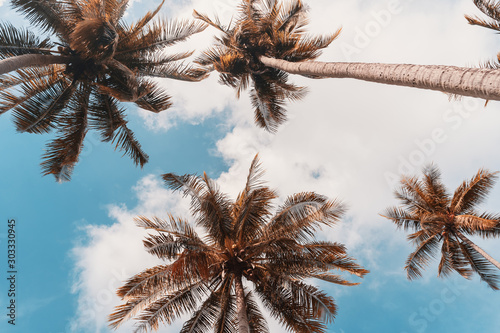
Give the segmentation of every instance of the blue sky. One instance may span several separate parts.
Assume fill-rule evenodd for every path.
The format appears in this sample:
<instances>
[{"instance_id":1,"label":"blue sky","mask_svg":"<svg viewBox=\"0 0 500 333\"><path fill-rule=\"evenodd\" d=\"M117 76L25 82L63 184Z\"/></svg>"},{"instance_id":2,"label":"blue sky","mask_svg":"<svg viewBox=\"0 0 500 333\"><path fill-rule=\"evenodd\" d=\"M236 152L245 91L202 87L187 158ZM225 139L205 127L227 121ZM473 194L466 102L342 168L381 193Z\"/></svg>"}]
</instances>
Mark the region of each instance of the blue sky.
<instances>
[{"instance_id":1,"label":"blue sky","mask_svg":"<svg viewBox=\"0 0 500 333\"><path fill-rule=\"evenodd\" d=\"M2 309L0 332L105 333L105 317L119 301L111 295L124 279L155 263L141 248L142 233L134 227L132 217L139 214L163 216L168 211L181 216L186 214L186 201L162 187L159 175L166 172L199 173L205 171L220 183L223 189L234 196L243 185L251 159L259 151L269 185L278 189L282 196L305 190L341 198L349 205L348 217L333 230L324 230L323 237L345 243L349 252L372 272L356 287L323 286L336 300L340 310L330 332L495 332L499 326L500 293L494 293L476 278L469 282L454 275L448 281L436 278L436 262L430 265L423 279L412 282L406 280L402 267L412 248L405 240L405 234L377 215L387 207L396 204L392 196L393 184L387 179L401 171L417 174L422 165L434 161L441 167L445 183L453 190L463 179L470 178L481 166L500 171L498 151L500 115L499 102L491 102L485 109L480 101L469 99L451 102L443 94L346 80L310 80L293 77L293 82L309 86L310 94L303 101L289 105L289 121L273 136L253 126L253 114L246 94L238 101L231 90L217 84L217 76L196 84L164 82L176 103L173 109L154 117L132 107L127 110L130 124L151 160L142 170L107 143L101 143L91 134L70 182L59 184L52 177L41 177L39 164L44 146L50 137L15 133L9 113L0 116L0 190L0 251L5 251L6 220L14 217L18 224L18 315L15 329L8 325ZM478 13L470 1L372 1L310 0L311 29L316 32L334 31L343 25L343 34L323 55L322 60L464 65L474 65L494 57L500 49L500 39L490 31L466 25L463 13ZM216 11L227 21L235 5L233 0L168 1L162 13L170 17L189 16L193 8L211 14ZM154 8L156 0L135 0L128 11L127 22ZM215 31L208 30L179 47L183 49L204 49ZM500 183L482 208L489 211L500 212ZM495 258L500 259L500 241L474 239ZM23 21L4 4L0 8L0 18L18 24ZM0 303L3 310L8 300L6 278L0 280ZM160 332L179 332L181 321L164 328ZM431 141L436 128L445 134L441 142ZM276 323L271 322L272 332L285 332ZM128 326L117 332L127 332ZM2 258L2 277L5 272Z\"/></svg>"}]
</instances>

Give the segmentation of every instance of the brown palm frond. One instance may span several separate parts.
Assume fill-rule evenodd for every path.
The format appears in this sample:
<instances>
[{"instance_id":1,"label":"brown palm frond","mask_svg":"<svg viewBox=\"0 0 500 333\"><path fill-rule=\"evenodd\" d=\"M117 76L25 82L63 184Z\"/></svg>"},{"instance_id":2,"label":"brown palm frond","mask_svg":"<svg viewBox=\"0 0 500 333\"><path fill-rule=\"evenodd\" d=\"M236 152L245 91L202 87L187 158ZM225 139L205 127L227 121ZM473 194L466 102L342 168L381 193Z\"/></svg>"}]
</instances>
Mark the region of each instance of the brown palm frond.
<instances>
[{"instance_id":1,"label":"brown palm frond","mask_svg":"<svg viewBox=\"0 0 500 333\"><path fill-rule=\"evenodd\" d=\"M283 323L286 329L295 332L317 332L322 333L326 332L326 327L322 322L318 320L304 307L297 303L289 291L279 284L277 284L275 280L268 280L256 286L255 291L259 296L264 306L269 310L272 317Z\"/></svg>"},{"instance_id":2,"label":"brown palm frond","mask_svg":"<svg viewBox=\"0 0 500 333\"><path fill-rule=\"evenodd\" d=\"M221 192L217 184L204 173L202 179L205 184L205 190L203 194L203 199L198 209L194 209L193 212L198 224L203 227L214 242L222 246L227 238L230 238L234 232L231 214L231 204L228 197Z\"/></svg>"},{"instance_id":3,"label":"brown palm frond","mask_svg":"<svg viewBox=\"0 0 500 333\"><path fill-rule=\"evenodd\" d=\"M204 333L210 329L213 325L217 317L220 310L220 296L216 293L211 293L209 297L205 301L192 316L183 326L180 333Z\"/></svg>"},{"instance_id":4,"label":"brown palm frond","mask_svg":"<svg viewBox=\"0 0 500 333\"><path fill-rule=\"evenodd\" d=\"M138 88L138 94L140 97L136 99L135 104L141 108L155 113L158 113L167 109L171 107L171 98L157 83L150 80L143 79Z\"/></svg>"},{"instance_id":5,"label":"brown palm frond","mask_svg":"<svg viewBox=\"0 0 500 333\"><path fill-rule=\"evenodd\" d=\"M141 74L147 76L164 78L168 78L185 81L196 82L200 81L206 78L209 74L208 69L196 67L189 64L179 63L166 63L168 64L159 65L152 68L140 71Z\"/></svg>"},{"instance_id":6,"label":"brown palm frond","mask_svg":"<svg viewBox=\"0 0 500 333\"><path fill-rule=\"evenodd\" d=\"M87 113L90 90L84 86L76 93L75 99L71 103L70 108L74 114L71 118L65 117L64 131L61 131L58 137L47 145L46 153L43 156L43 162L41 163L43 175L53 174L58 182L70 180L71 174L75 164L78 162L78 158L83 146L84 141L87 131Z\"/></svg>"},{"instance_id":7,"label":"brown palm frond","mask_svg":"<svg viewBox=\"0 0 500 333\"><path fill-rule=\"evenodd\" d=\"M0 25L0 59L3 59L24 54L50 54L53 44L49 38L42 39L38 36L29 30L15 27L11 24L2 22Z\"/></svg>"},{"instance_id":8,"label":"brown palm frond","mask_svg":"<svg viewBox=\"0 0 500 333\"><path fill-rule=\"evenodd\" d=\"M453 196L451 204L451 208L455 213L459 214L468 212L468 210L474 208L474 206L481 204L485 200L491 189L494 185L498 177L498 172L491 172L485 169L480 169L474 177L468 181L465 181L458 187Z\"/></svg>"},{"instance_id":9,"label":"brown palm frond","mask_svg":"<svg viewBox=\"0 0 500 333\"><path fill-rule=\"evenodd\" d=\"M22 83L21 88L23 95L14 98L12 104L6 107L13 108L14 122L18 131L41 134L42 133L47 133L56 126L57 116L67 105L75 90L75 84L71 82L66 78L61 76L57 76L57 70L54 70L54 75L47 77L38 77Z\"/></svg>"},{"instance_id":10,"label":"brown palm frond","mask_svg":"<svg viewBox=\"0 0 500 333\"><path fill-rule=\"evenodd\" d=\"M499 284L500 282L500 276L495 272L497 271L495 267L479 253L473 248L464 242L460 242L459 245L465 258L467 258L470 265L473 270L480 276L481 280L486 282L491 289L495 290L500 290Z\"/></svg>"},{"instance_id":11,"label":"brown palm frond","mask_svg":"<svg viewBox=\"0 0 500 333\"><path fill-rule=\"evenodd\" d=\"M33 24L45 31L66 37L70 30L68 28L63 15L60 14L63 12L62 3L57 0L11 0L12 7L24 14L25 17Z\"/></svg>"},{"instance_id":12,"label":"brown palm frond","mask_svg":"<svg viewBox=\"0 0 500 333\"><path fill-rule=\"evenodd\" d=\"M129 3L129 0L105 0L107 1L103 1L104 9L104 11L106 15L112 23L112 24L117 25L124 15Z\"/></svg>"},{"instance_id":13,"label":"brown palm frond","mask_svg":"<svg viewBox=\"0 0 500 333\"><path fill-rule=\"evenodd\" d=\"M266 232L270 235L285 235L293 239L304 240L309 240L315 230L319 229L321 225L332 226L342 217L346 210L346 208L340 201L336 200L330 201L325 197L312 192L303 192L288 197L284 203L279 209L266 228Z\"/></svg>"},{"instance_id":14,"label":"brown palm frond","mask_svg":"<svg viewBox=\"0 0 500 333\"><path fill-rule=\"evenodd\" d=\"M488 0L473 0L474 3L481 11L492 19L500 21L500 5L498 1Z\"/></svg>"},{"instance_id":15,"label":"brown palm frond","mask_svg":"<svg viewBox=\"0 0 500 333\"><path fill-rule=\"evenodd\" d=\"M137 40L138 38L151 21L158 13L166 0L162 0L158 7L153 11L149 11L137 22L131 26L130 26L128 30L124 32L124 36L120 36L121 43L125 45L129 45L131 40Z\"/></svg>"},{"instance_id":16,"label":"brown palm frond","mask_svg":"<svg viewBox=\"0 0 500 333\"><path fill-rule=\"evenodd\" d=\"M232 288L234 275L230 274L226 276L219 289L216 293L219 297L220 306L220 310L217 319L213 325L215 333L231 333L237 331L236 316L237 309L236 308L236 296L235 298Z\"/></svg>"},{"instance_id":17,"label":"brown palm frond","mask_svg":"<svg viewBox=\"0 0 500 333\"><path fill-rule=\"evenodd\" d=\"M487 0L474 0L474 3L478 9L486 15L491 19L487 21L477 17L473 17L465 14L465 17L469 23L469 24L482 26L493 30L500 31L500 5L497 1Z\"/></svg>"},{"instance_id":18,"label":"brown palm frond","mask_svg":"<svg viewBox=\"0 0 500 333\"><path fill-rule=\"evenodd\" d=\"M27 94L31 89L32 94L36 94L46 89L55 83L61 75L64 69L56 66L49 66L43 69L26 68L17 71L13 74L5 74L0 77L0 98L3 104L0 108L0 114L4 113L20 105L30 99L31 94ZM37 82L41 85L38 87L33 83ZM19 95L24 93L24 97Z\"/></svg>"},{"instance_id":19,"label":"brown palm frond","mask_svg":"<svg viewBox=\"0 0 500 333\"><path fill-rule=\"evenodd\" d=\"M162 20L153 23L144 31L133 39L126 41L121 41L119 44L116 52L117 56L124 54L139 56L150 54L166 46L170 46L185 40L192 35L200 32L206 29L207 25L197 22L192 22L185 20L172 20L170 21Z\"/></svg>"},{"instance_id":20,"label":"brown palm frond","mask_svg":"<svg viewBox=\"0 0 500 333\"><path fill-rule=\"evenodd\" d=\"M134 163L143 167L148 161L149 157L144 151L139 141L135 138L135 134L127 126L127 121L123 119L122 123L115 131L111 142L115 144L115 149L118 149L123 152L123 155L129 155L129 157L133 159Z\"/></svg>"},{"instance_id":21,"label":"brown palm frond","mask_svg":"<svg viewBox=\"0 0 500 333\"><path fill-rule=\"evenodd\" d=\"M414 215L401 208L397 207L389 207L380 215L391 220L395 223L398 228L403 228L403 230L407 231L411 229L415 230L420 230L420 218L416 215Z\"/></svg>"},{"instance_id":22,"label":"brown palm frond","mask_svg":"<svg viewBox=\"0 0 500 333\"><path fill-rule=\"evenodd\" d=\"M439 243L438 237L435 235L429 237L424 241L420 243L420 244L414 252L410 254L406 262L405 270L407 271L407 275L408 279L413 280L422 276L421 270L428 266L429 262L432 258L435 258Z\"/></svg>"},{"instance_id":23,"label":"brown palm frond","mask_svg":"<svg viewBox=\"0 0 500 333\"><path fill-rule=\"evenodd\" d=\"M247 316L249 323L250 333L270 333L270 331L266 320L264 316L261 312L259 308L258 304L252 291L245 294L245 303L247 312Z\"/></svg>"},{"instance_id":24,"label":"brown palm frond","mask_svg":"<svg viewBox=\"0 0 500 333\"><path fill-rule=\"evenodd\" d=\"M500 214L492 214L484 213L480 215L471 214L461 215L455 216L455 222L456 228L465 233L471 235L476 234L481 235L485 237L491 236L492 237L496 237L500 236L499 230L500 222Z\"/></svg>"},{"instance_id":25,"label":"brown palm frond","mask_svg":"<svg viewBox=\"0 0 500 333\"><path fill-rule=\"evenodd\" d=\"M217 16L215 16L213 20L211 19L207 16L198 12L195 10L193 10L193 16L197 19L198 19L215 28L226 34L227 34L229 30L229 26L225 27L227 26L222 25L222 24Z\"/></svg>"},{"instance_id":26,"label":"brown palm frond","mask_svg":"<svg viewBox=\"0 0 500 333\"><path fill-rule=\"evenodd\" d=\"M160 322L164 322L168 324L172 323L176 318L185 313L189 313L196 309L197 302L204 298L209 293L204 282L200 282L189 286L184 289L177 291L162 298L150 305L142 311L140 316L138 318L138 323L135 328L134 332L146 332L150 328L157 331ZM217 303L212 301L210 309L217 309ZM208 299L212 300L210 295Z\"/></svg>"}]
</instances>

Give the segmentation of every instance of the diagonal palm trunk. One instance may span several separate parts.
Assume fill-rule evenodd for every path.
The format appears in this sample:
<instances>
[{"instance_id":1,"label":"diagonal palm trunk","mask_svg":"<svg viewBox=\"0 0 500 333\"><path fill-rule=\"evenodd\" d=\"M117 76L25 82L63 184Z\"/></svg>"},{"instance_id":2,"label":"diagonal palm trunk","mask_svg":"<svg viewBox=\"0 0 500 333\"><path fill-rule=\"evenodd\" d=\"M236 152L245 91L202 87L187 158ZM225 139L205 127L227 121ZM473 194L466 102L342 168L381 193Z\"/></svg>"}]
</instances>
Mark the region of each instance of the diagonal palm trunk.
<instances>
[{"instance_id":1,"label":"diagonal palm trunk","mask_svg":"<svg viewBox=\"0 0 500 333\"><path fill-rule=\"evenodd\" d=\"M51 55L39 54L26 54L7 58L0 61L0 75L25 67L34 66L44 66L54 64L60 64L69 63L72 58L68 56Z\"/></svg>"},{"instance_id":2,"label":"diagonal palm trunk","mask_svg":"<svg viewBox=\"0 0 500 333\"><path fill-rule=\"evenodd\" d=\"M500 262L499 262L493 258L482 249L474 243L471 241L461 233L457 232L458 237L465 243L476 250L479 253L488 261L499 269L500 269Z\"/></svg>"},{"instance_id":3,"label":"diagonal palm trunk","mask_svg":"<svg viewBox=\"0 0 500 333\"><path fill-rule=\"evenodd\" d=\"M239 275L235 277L235 283L236 301L237 309L238 329L238 333L250 333L250 331L246 308L244 291L242 281L242 277L243 276Z\"/></svg>"},{"instance_id":4,"label":"diagonal palm trunk","mask_svg":"<svg viewBox=\"0 0 500 333\"><path fill-rule=\"evenodd\" d=\"M309 75L336 78L350 78L379 83L440 91L446 93L492 100L500 100L500 70L480 68L465 68L452 66L396 64L364 63L320 62L311 61L297 62L289 62L284 60L260 56L259 60L266 66L276 68L292 74Z\"/></svg>"}]
</instances>

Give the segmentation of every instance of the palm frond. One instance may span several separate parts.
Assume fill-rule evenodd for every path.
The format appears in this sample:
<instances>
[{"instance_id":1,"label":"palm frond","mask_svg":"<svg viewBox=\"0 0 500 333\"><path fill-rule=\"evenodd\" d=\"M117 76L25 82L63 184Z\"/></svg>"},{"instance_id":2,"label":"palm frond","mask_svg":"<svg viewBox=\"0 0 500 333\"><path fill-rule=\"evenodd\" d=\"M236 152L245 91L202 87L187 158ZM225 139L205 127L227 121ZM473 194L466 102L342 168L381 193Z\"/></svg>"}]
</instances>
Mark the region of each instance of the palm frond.
<instances>
[{"instance_id":1,"label":"palm frond","mask_svg":"<svg viewBox=\"0 0 500 333\"><path fill-rule=\"evenodd\" d=\"M198 67L183 63L168 63L144 70L140 70L140 74L147 76L164 78L168 78L172 79L185 81L196 82L200 81L204 79L209 75L209 71L206 69Z\"/></svg>"},{"instance_id":2,"label":"palm frond","mask_svg":"<svg viewBox=\"0 0 500 333\"><path fill-rule=\"evenodd\" d=\"M79 155L83 147L84 139L87 132L87 112L89 105L89 99L90 91L89 87L82 86L77 92L75 97L70 106L71 117L65 117L63 126L58 137L47 145L47 150L43 156L42 171L44 175L53 174L57 181L69 181L75 164L78 162Z\"/></svg>"},{"instance_id":3,"label":"palm frond","mask_svg":"<svg viewBox=\"0 0 500 333\"><path fill-rule=\"evenodd\" d=\"M64 16L61 15L62 11L62 2L55 0L11 0L11 6L15 9L20 12L33 24L39 27L43 30L52 33L65 37L70 32L64 20Z\"/></svg>"},{"instance_id":4,"label":"palm frond","mask_svg":"<svg viewBox=\"0 0 500 333\"><path fill-rule=\"evenodd\" d=\"M284 203L279 209L266 228L266 232L270 235L285 235L297 240L308 240L321 225L332 226L342 217L346 210L346 208L340 201L336 200L330 201L325 196L319 195L313 192L303 192L288 197Z\"/></svg>"},{"instance_id":5,"label":"palm frond","mask_svg":"<svg viewBox=\"0 0 500 333\"><path fill-rule=\"evenodd\" d=\"M203 31L208 26L197 22L192 22L185 20L175 20L169 21L161 20L152 24L143 32L142 32L133 38L126 41L121 41L117 49L116 54L118 57L123 54L135 55L136 57L148 55L166 46L170 46L185 40L192 35Z\"/></svg>"},{"instance_id":6,"label":"palm frond","mask_svg":"<svg viewBox=\"0 0 500 333\"><path fill-rule=\"evenodd\" d=\"M432 236L428 236L424 241L422 241L414 252L410 254L406 262L405 270L407 271L407 275L408 279L412 280L418 278L422 276L421 270L427 266L431 258L435 258L436 253L439 244L438 237L435 235Z\"/></svg>"},{"instance_id":7,"label":"palm frond","mask_svg":"<svg viewBox=\"0 0 500 333\"><path fill-rule=\"evenodd\" d=\"M217 318L218 314L220 310L220 296L216 293L212 293L185 324L183 326L180 333L204 333L208 331L214 324Z\"/></svg>"},{"instance_id":8,"label":"palm frond","mask_svg":"<svg viewBox=\"0 0 500 333\"><path fill-rule=\"evenodd\" d=\"M485 169L480 169L475 176L468 181L465 181L458 187L453 196L450 206L455 214L460 214L467 213L471 209L480 204L485 200L491 189L494 185L498 177L498 172L491 172Z\"/></svg>"},{"instance_id":9,"label":"palm frond","mask_svg":"<svg viewBox=\"0 0 500 333\"><path fill-rule=\"evenodd\" d=\"M480 276L481 280L487 283L489 287L495 290L500 290L499 284L500 282L500 276L496 272L496 268L486 259L478 252L475 249L464 242L460 242L459 245L462 250L464 257L468 260L470 264L472 269Z\"/></svg>"},{"instance_id":10,"label":"palm frond","mask_svg":"<svg viewBox=\"0 0 500 333\"><path fill-rule=\"evenodd\" d=\"M49 38L42 39L32 32L26 29L14 27L12 24L2 22L0 25L0 59L3 59L24 54L50 54L50 49L54 47Z\"/></svg>"},{"instance_id":11,"label":"palm frond","mask_svg":"<svg viewBox=\"0 0 500 333\"><path fill-rule=\"evenodd\" d=\"M261 312L252 291L245 294L245 303L247 314L248 322L249 320L250 333L270 333L269 328L266 320L264 316Z\"/></svg>"},{"instance_id":12,"label":"palm frond","mask_svg":"<svg viewBox=\"0 0 500 333\"><path fill-rule=\"evenodd\" d=\"M193 10L193 15L194 17L215 28L226 34L228 33L229 27L227 27L223 25L222 24L217 16L214 17L214 20L210 19L207 15L203 14L200 13L195 10Z\"/></svg>"},{"instance_id":13,"label":"palm frond","mask_svg":"<svg viewBox=\"0 0 500 333\"><path fill-rule=\"evenodd\" d=\"M4 107L9 108L14 108L13 112L15 125L18 131L23 132L35 133L39 134L48 132L55 127L56 116L64 109L75 91L76 85L63 76L59 76L60 71L55 65L52 70L53 75L49 76L41 76L25 82L21 85L23 95L19 96L11 96L11 104Z\"/></svg>"},{"instance_id":14,"label":"palm frond","mask_svg":"<svg viewBox=\"0 0 500 333\"><path fill-rule=\"evenodd\" d=\"M143 79L138 88L138 93L140 97L136 99L135 104L141 108L153 112L158 113L167 109L172 106L171 98L161 86L155 82L151 80Z\"/></svg>"},{"instance_id":15,"label":"palm frond","mask_svg":"<svg viewBox=\"0 0 500 333\"><path fill-rule=\"evenodd\" d=\"M122 124L116 129L113 135L111 142L115 144L115 149L118 149L123 152L123 155L129 155L133 160L136 165L140 165L142 168L148 161L149 157L143 150L141 145L135 137L134 133L127 127L127 121L123 120Z\"/></svg>"},{"instance_id":16,"label":"palm frond","mask_svg":"<svg viewBox=\"0 0 500 333\"><path fill-rule=\"evenodd\" d=\"M390 207L385 210L381 215L382 216L389 219L396 224L397 228L402 228L406 231L413 229L413 230L417 231L421 229L420 224L420 219L418 215L414 215L399 207Z\"/></svg>"}]
</instances>

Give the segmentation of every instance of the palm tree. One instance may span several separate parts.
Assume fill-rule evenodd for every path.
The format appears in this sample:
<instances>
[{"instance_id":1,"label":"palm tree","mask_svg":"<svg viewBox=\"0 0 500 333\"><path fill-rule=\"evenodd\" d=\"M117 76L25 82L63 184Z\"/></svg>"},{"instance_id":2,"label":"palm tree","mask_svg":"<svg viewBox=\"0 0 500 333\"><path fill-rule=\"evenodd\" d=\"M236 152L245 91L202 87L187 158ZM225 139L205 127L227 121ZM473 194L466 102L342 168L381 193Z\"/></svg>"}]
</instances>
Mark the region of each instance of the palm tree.
<instances>
[{"instance_id":1,"label":"palm tree","mask_svg":"<svg viewBox=\"0 0 500 333\"><path fill-rule=\"evenodd\" d=\"M184 313L192 313L191 317L184 325L181 332L204 332L212 328L217 332L269 332L266 322L257 304L256 295L273 316L293 332L325 332L325 322L333 321L336 311L334 300L316 287L303 282L304 278L313 278L342 285L357 285L334 274L333 270L342 270L361 277L369 273L348 256L343 244L315 240L314 232L324 226L332 226L340 219L346 209L341 203L312 192L299 193L288 197L274 215L271 201L277 197L276 192L267 187L261 179L263 173L256 155L251 165L245 188L233 202L221 192L214 181L207 176L164 174L163 178L170 189L181 190L191 197L191 207L195 222L195 226L182 219L171 216L166 220L141 216L135 219L138 226L156 231L147 237L144 244L148 252L168 262L139 273L126 282L116 293L126 302L116 308L109 318L111 327L116 328L130 318L135 317L139 320L136 332L158 329L160 321L169 324ZM245 286L251 284L255 288L250 292ZM198 231L203 231L204 237L199 236Z\"/></svg>"},{"instance_id":2,"label":"palm tree","mask_svg":"<svg viewBox=\"0 0 500 333\"><path fill-rule=\"evenodd\" d=\"M411 280L422 276L421 270L427 266L430 259L436 256L437 252L441 247L441 258L438 268L438 276L448 276L453 270L466 278L471 278L472 273L476 272L492 289L498 290L499 277L496 273L496 268L500 269L500 264L467 237L476 235L486 238L500 237L500 214L480 213L475 208L484 201L497 178L497 172L490 172L482 168L469 181L465 181L457 188L452 197L447 191L441 181L441 175L437 167L431 165L424 168L422 181L415 177L401 177L401 187L394 193L401 202L403 206L388 208L382 216L391 220L400 228L407 230L411 229L415 232L408 236L408 240L416 245L416 250L410 254L406 262L407 277Z\"/></svg>"},{"instance_id":3,"label":"palm tree","mask_svg":"<svg viewBox=\"0 0 500 333\"><path fill-rule=\"evenodd\" d=\"M153 81L151 77L162 77L194 81L202 79L206 72L177 62L189 56L191 52L179 53L170 55L160 52L165 46L173 45L204 29L205 24L180 21L152 20L161 8L164 1L153 12L149 12L136 23L129 25L121 20L129 0L11 0L12 6L25 15L31 23L45 33L45 38L26 29L17 28L7 23L0 23L0 84L0 114L12 109L17 131L42 134L57 128L59 134L47 147L42 164L43 174L54 174L58 180L68 180L82 148L87 130L92 129L99 131L102 141L110 141L142 167L149 158L129 128L120 102L134 102L137 106L156 113L166 109L171 105L170 98L161 86Z\"/></svg>"},{"instance_id":4,"label":"palm tree","mask_svg":"<svg viewBox=\"0 0 500 333\"><path fill-rule=\"evenodd\" d=\"M229 26L222 25L218 19L212 20L208 17L195 11L194 16L221 31L222 35L216 38L215 45L206 51L198 60L200 64L211 66L220 73L220 81L224 84L237 88L237 95L252 83L251 99L255 110L255 119L258 125L272 132L286 119L283 105L286 99L295 100L303 97L304 89L288 83L288 74L297 74L314 78L350 78L381 83L441 91L449 94L476 97L491 100L500 100L500 71L488 68L462 68L451 66L367 63L323 62L312 61L339 35L340 30L328 35L312 37L305 34L305 27L307 23L306 8L301 0L291 0L285 3L277 0L242 0L239 10L239 17ZM496 6L495 16L500 12Z\"/></svg>"}]
</instances>

